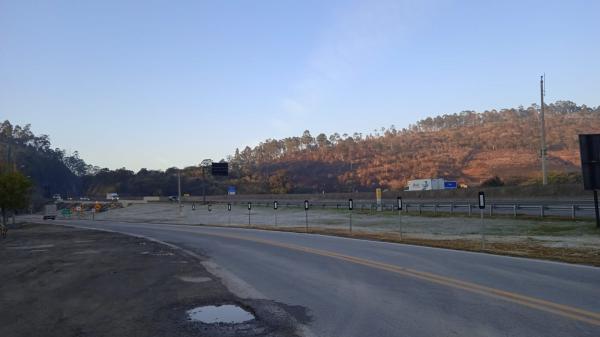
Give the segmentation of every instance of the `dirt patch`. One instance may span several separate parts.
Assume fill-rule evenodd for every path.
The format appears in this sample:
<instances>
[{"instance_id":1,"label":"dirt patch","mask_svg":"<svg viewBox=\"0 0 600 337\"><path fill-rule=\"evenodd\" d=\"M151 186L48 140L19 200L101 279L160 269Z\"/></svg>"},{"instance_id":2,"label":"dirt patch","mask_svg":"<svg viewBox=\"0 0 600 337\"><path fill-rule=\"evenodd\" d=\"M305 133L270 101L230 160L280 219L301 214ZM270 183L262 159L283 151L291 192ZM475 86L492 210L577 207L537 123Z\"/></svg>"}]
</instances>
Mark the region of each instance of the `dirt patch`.
<instances>
[{"instance_id":1,"label":"dirt patch","mask_svg":"<svg viewBox=\"0 0 600 337\"><path fill-rule=\"evenodd\" d=\"M47 225L27 225L10 231L8 239L0 241L0 281L0 336L297 336L296 312L287 310L285 305L269 301L240 299L227 290L219 280L205 270L198 260L179 251L154 242L119 234ZM200 305L215 305L227 303L239 305L255 315L255 320L242 324L222 324L212 325L189 321L185 311ZM180 279L190 274L195 282ZM305 319L305 311L298 317Z\"/></svg>"}]
</instances>

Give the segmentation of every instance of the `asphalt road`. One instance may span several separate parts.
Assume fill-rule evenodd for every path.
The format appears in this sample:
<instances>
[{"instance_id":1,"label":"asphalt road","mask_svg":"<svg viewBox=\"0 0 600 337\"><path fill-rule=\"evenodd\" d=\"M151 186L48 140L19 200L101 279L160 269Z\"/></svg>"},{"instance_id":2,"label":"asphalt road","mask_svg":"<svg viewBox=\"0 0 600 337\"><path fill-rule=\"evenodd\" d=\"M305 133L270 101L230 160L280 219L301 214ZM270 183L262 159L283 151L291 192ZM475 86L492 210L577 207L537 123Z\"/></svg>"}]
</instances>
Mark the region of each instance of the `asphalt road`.
<instances>
[{"instance_id":1,"label":"asphalt road","mask_svg":"<svg viewBox=\"0 0 600 337\"><path fill-rule=\"evenodd\" d=\"M225 283L234 284L239 295L260 296L290 305L306 307L312 318L307 327L314 336L589 336L600 336L600 268L484 254L316 235L229 228L71 220L55 222L69 225L112 230L155 238L207 256L217 265L235 276Z\"/></svg>"}]
</instances>

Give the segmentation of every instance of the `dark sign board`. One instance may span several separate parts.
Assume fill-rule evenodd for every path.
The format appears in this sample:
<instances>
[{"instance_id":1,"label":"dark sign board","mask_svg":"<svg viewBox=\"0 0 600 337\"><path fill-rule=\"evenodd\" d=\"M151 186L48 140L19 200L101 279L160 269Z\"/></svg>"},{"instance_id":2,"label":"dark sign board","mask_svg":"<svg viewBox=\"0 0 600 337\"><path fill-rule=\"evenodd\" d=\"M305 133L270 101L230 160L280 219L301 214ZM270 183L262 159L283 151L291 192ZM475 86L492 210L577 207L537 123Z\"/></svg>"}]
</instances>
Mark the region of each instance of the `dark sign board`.
<instances>
[{"instance_id":1,"label":"dark sign board","mask_svg":"<svg viewBox=\"0 0 600 337\"><path fill-rule=\"evenodd\" d=\"M304 202L304 209L307 211L309 208L309 202L310 201L306 200Z\"/></svg>"},{"instance_id":2,"label":"dark sign board","mask_svg":"<svg viewBox=\"0 0 600 337\"><path fill-rule=\"evenodd\" d=\"M211 169L212 176L228 176L228 163L214 163L213 161Z\"/></svg>"},{"instance_id":3,"label":"dark sign board","mask_svg":"<svg viewBox=\"0 0 600 337\"><path fill-rule=\"evenodd\" d=\"M232 205L231 207L231 203L228 203L228 207L227 205L228 211L231 211Z\"/></svg>"},{"instance_id":4,"label":"dark sign board","mask_svg":"<svg viewBox=\"0 0 600 337\"><path fill-rule=\"evenodd\" d=\"M397 208L398 210L402 210L403 208L403 204L402 197L399 197L398 195L397 200Z\"/></svg>"},{"instance_id":5,"label":"dark sign board","mask_svg":"<svg viewBox=\"0 0 600 337\"><path fill-rule=\"evenodd\" d=\"M348 203L349 210L353 210L353 199L349 199L349 205Z\"/></svg>"},{"instance_id":6,"label":"dark sign board","mask_svg":"<svg viewBox=\"0 0 600 337\"><path fill-rule=\"evenodd\" d=\"M485 209L485 196L484 192L479 192L478 196L478 200L479 208L481 209Z\"/></svg>"},{"instance_id":7,"label":"dark sign board","mask_svg":"<svg viewBox=\"0 0 600 337\"><path fill-rule=\"evenodd\" d=\"M596 190L600 189L600 134L583 134L579 136L582 173L584 185L584 189L589 190Z\"/></svg>"},{"instance_id":8,"label":"dark sign board","mask_svg":"<svg viewBox=\"0 0 600 337\"><path fill-rule=\"evenodd\" d=\"M252 203L250 202L248 202L248 210L251 210L252 206Z\"/></svg>"},{"instance_id":9,"label":"dark sign board","mask_svg":"<svg viewBox=\"0 0 600 337\"><path fill-rule=\"evenodd\" d=\"M276 211L278 208L278 201L274 201L273 206Z\"/></svg>"}]
</instances>

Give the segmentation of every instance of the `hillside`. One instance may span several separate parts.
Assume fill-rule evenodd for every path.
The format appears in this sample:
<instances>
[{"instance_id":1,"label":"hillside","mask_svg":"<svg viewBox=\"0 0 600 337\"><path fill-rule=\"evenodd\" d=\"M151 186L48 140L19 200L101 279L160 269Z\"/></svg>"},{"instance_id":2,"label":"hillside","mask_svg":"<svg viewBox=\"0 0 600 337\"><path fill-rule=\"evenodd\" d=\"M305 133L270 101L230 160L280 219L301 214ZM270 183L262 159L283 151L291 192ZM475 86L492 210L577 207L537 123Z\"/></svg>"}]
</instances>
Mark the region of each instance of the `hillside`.
<instances>
[{"instance_id":1,"label":"hillside","mask_svg":"<svg viewBox=\"0 0 600 337\"><path fill-rule=\"evenodd\" d=\"M230 175L228 179L215 179L208 174L204 177L200 166L185 167L182 172L182 185L186 194L201 195L205 186L207 194L223 194L230 185L236 186L239 193L300 193L370 191L377 187L392 190L403 190L408 180L417 178L440 177L475 186L496 175L508 185L539 184L540 175L538 106L527 107L479 112L467 111L425 119L398 131L395 127L382 128L370 134L330 135L320 134L314 137L307 131L301 136L277 140L269 139L252 148L247 147L226 158L230 163ZM0 127L0 162L8 162L22 170L34 180L38 194L48 197L52 194L99 196L107 192L119 192L122 196L159 195L174 195L177 191L177 169L171 168L165 171L142 169L137 173L124 168L116 170L102 169L85 163L77 154L67 155L63 150L51 148L49 136L34 136L28 127L13 126L6 120ZM580 183L578 133L600 133L600 107L592 108L567 101L559 101L547 106L546 120L548 159L551 183Z\"/></svg>"},{"instance_id":2,"label":"hillside","mask_svg":"<svg viewBox=\"0 0 600 337\"><path fill-rule=\"evenodd\" d=\"M269 139L253 148L246 147L243 151L237 151L230 159L239 186L253 185L257 191L287 192L336 191L364 190L379 187L398 190L403 188L408 180L416 178L443 177L471 185L477 185L491 177L498 176L509 184L519 184L536 181L540 174L540 131L537 106L487 111L480 113L469 111L422 120L404 129L384 128L368 135L320 135L313 137L308 130L300 137L294 137L277 140ZM549 171L559 175L579 172L579 154L578 133L600 133L600 108L591 108L566 101L559 101L546 107L546 125Z\"/></svg>"}]
</instances>

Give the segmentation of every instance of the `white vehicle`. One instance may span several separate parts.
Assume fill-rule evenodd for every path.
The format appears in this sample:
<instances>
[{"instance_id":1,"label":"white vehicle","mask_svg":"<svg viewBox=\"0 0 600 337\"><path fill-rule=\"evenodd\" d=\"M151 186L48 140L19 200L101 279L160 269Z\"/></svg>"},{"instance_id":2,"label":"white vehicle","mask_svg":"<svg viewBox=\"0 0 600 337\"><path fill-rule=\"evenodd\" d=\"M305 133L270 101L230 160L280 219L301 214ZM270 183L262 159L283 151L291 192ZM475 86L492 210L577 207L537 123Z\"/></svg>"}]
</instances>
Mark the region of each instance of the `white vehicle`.
<instances>
[{"instance_id":1,"label":"white vehicle","mask_svg":"<svg viewBox=\"0 0 600 337\"><path fill-rule=\"evenodd\" d=\"M52 219L50 220L55 220L57 215L57 209L56 204L47 204L49 205L45 205L43 220Z\"/></svg>"},{"instance_id":2,"label":"white vehicle","mask_svg":"<svg viewBox=\"0 0 600 337\"><path fill-rule=\"evenodd\" d=\"M113 193L108 193L106 194L106 198L107 200L118 201L119 199L119 195L117 193L111 192Z\"/></svg>"}]
</instances>

